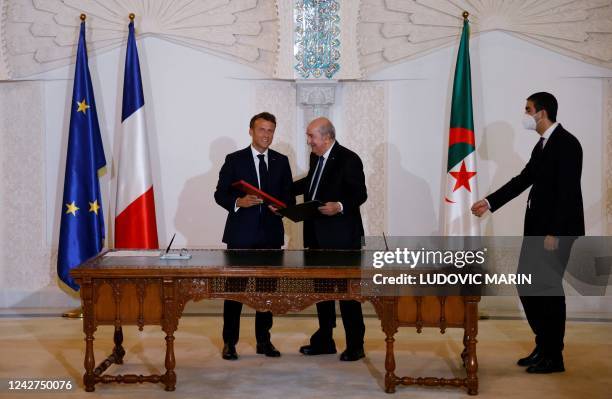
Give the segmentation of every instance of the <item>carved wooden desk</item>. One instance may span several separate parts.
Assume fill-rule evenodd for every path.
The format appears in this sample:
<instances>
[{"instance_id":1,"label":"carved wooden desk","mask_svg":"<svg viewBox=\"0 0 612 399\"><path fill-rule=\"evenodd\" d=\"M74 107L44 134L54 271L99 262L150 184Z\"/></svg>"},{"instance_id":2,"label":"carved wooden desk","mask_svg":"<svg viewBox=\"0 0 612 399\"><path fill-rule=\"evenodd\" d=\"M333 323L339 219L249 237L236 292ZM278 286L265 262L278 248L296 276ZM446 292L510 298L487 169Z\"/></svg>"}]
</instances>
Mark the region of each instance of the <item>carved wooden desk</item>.
<instances>
[{"instance_id":1,"label":"carved wooden desk","mask_svg":"<svg viewBox=\"0 0 612 399\"><path fill-rule=\"evenodd\" d=\"M179 319L187 302L211 298L233 299L260 311L269 310L276 314L302 310L318 301L348 299L372 302L386 334L385 392L392 393L397 385L414 385L466 387L469 394L476 395L478 390L476 347L479 296L419 296L413 297L367 296L362 295L361 266L367 259L363 251L251 251L195 250L191 260L162 260L154 256L112 256L119 253L105 252L70 272L79 284L83 310L83 325L85 336L84 383L86 392L94 392L95 384L117 382L123 383L162 382L167 391L174 391L176 384L174 341ZM394 335L400 327L415 326L418 333L425 327L438 327L443 334L447 328L464 328L462 360L467 373L467 378L401 377L395 376ZM160 325L166 336L165 374L161 375L108 375L103 373L112 364L122 364L124 355L122 327L126 325L137 325L142 331L143 325ZM113 353L96 367L93 348L94 333L99 325L111 325L115 327Z\"/></svg>"}]
</instances>

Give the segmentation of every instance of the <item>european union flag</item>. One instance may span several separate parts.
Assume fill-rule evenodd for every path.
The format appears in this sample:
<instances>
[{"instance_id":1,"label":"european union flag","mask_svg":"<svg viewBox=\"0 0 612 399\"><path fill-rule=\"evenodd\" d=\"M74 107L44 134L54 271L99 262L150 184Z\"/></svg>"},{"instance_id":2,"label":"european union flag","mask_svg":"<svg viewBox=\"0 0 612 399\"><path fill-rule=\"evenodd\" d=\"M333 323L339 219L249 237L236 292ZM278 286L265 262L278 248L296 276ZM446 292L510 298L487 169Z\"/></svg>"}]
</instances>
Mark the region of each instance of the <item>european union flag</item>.
<instances>
[{"instance_id":1,"label":"european union flag","mask_svg":"<svg viewBox=\"0 0 612 399\"><path fill-rule=\"evenodd\" d=\"M70 270L99 253L103 249L105 233L99 182L99 173L106 165L96 110L93 89L89 70L85 38L85 21L81 25L76 61L73 93L71 101L71 113L61 216L58 261L57 267L59 278L73 289L78 291L79 287L69 275Z\"/></svg>"}]
</instances>

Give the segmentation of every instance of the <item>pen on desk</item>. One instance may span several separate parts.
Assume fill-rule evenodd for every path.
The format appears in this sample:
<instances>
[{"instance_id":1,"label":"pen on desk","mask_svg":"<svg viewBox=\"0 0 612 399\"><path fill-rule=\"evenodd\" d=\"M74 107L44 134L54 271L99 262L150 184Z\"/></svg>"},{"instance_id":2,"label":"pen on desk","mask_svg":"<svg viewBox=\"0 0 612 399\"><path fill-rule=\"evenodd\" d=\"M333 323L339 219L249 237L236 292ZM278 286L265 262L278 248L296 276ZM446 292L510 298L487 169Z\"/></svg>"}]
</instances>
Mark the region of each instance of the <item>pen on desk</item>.
<instances>
[{"instance_id":1,"label":"pen on desk","mask_svg":"<svg viewBox=\"0 0 612 399\"><path fill-rule=\"evenodd\" d=\"M168 253L175 238L176 234L175 232L165 252L166 254Z\"/></svg>"}]
</instances>

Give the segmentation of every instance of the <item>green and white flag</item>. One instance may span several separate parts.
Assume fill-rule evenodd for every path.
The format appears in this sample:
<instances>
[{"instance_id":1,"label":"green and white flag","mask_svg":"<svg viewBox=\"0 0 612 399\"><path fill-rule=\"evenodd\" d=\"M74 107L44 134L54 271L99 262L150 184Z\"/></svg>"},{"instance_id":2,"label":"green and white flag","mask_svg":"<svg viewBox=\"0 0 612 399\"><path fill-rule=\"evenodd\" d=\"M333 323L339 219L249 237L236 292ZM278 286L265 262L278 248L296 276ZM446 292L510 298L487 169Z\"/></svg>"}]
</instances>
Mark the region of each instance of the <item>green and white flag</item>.
<instances>
[{"instance_id":1,"label":"green and white flag","mask_svg":"<svg viewBox=\"0 0 612 399\"><path fill-rule=\"evenodd\" d=\"M445 235L470 236L480 235L480 226L477 218L473 217L470 210L471 205L478 200L477 187L476 146L474 133L469 46L469 21L465 18L457 59L453 87L450 126L448 147L447 180L445 200Z\"/></svg>"}]
</instances>

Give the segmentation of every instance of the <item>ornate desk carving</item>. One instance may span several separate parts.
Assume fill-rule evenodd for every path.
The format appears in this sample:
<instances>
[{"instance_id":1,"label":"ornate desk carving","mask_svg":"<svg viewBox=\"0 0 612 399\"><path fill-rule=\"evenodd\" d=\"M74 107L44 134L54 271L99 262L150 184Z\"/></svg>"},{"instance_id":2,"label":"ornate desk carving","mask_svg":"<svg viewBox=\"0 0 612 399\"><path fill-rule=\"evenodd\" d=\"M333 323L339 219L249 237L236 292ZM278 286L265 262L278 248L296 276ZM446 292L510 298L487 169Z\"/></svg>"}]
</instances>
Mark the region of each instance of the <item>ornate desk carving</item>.
<instances>
[{"instance_id":1,"label":"ornate desk carving","mask_svg":"<svg viewBox=\"0 0 612 399\"><path fill-rule=\"evenodd\" d=\"M361 263L365 257L358 251L245 251L197 250L190 261L166 261L153 257L122 257L99 255L71 272L79 284L84 316L83 325L85 336L84 383L86 392L95 391L95 384L117 382L124 383L161 382L167 391L175 391L176 383L174 341L178 323L187 302L213 298L234 299L260 311L271 311L276 314L302 310L320 301L329 300L352 299L372 302L386 335L385 392L394 393L397 385L413 385L466 387L469 394L475 395L478 391L476 344L479 296L420 297L362 296ZM394 336L399 327L415 327L418 333L429 327L439 328L442 334L449 328L464 328L462 360L467 374L467 378L399 377L395 374ZM144 325L160 325L166 336L165 374L160 375L108 375L103 373L113 364L122 364L124 355L122 326L137 325L141 331ZM115 327L113 352L96 367L93 348L94 334L99 325L111 325Z\"/></svg>"}]
</instances>

